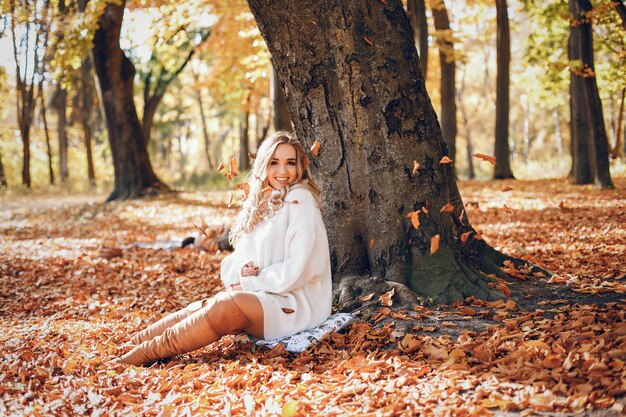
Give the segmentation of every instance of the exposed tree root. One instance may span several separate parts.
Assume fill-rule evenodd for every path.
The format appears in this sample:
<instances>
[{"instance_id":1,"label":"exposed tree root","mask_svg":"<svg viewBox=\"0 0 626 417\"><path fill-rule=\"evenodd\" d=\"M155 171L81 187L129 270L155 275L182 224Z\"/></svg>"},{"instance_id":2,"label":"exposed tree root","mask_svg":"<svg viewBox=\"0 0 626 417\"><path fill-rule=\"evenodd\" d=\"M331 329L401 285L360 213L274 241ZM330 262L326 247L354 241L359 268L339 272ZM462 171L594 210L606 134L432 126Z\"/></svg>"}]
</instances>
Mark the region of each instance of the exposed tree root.
<instances>
[{"instance_id":1,"label":"exposed tree root","mask_svg":"<svg viewBox=\"0 0 626 417\"><path fill-rule=\"evenodd\" d=\"M506 298L505 294L490 286L494 281L494 277L511 281L516 280L502 270L503 263L508 260L521 267L530 268L532 272L542 272L547 278L552 275L549 271L526 261L503 254L486 245L476 267L472 267L465 262L451 248L441 247L434 255L421 255L414 253L411 274L408 282L401 283L368 276L348 276L335 283L334 294L334 306L341 311L350 311L360 308L372 300L376 301L383 294L394 288L393 306L400 308L411 308L419 304L449 304L455 301L461 301L471 296L491 301ZM371 298L365 296L374 294Z\"/></svg>"},{"instance_id":2,"label":"exposed tree root","mask_svg":"<svg viewBox=\"0 0 626 417\"><path fill-rule=\"evenodd\" d=\"M148 197L150 197L164 194L175 193L176 191L169 188L166 184L160 182L156 182L150 186L127 188L116 187L109 196L106 201L107 202L118 200L124 200Z\"/></svg>"}]
</instances>

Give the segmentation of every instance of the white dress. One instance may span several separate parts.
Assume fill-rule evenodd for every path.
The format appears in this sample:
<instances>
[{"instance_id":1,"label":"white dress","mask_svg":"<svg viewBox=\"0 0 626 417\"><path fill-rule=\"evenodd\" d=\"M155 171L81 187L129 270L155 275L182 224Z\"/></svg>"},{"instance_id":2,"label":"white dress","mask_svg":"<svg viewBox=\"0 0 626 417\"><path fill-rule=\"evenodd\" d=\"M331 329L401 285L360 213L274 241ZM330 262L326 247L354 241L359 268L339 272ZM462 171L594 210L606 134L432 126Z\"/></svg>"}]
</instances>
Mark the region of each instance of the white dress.
<instances>
[{"instance_id":1,"label":"white dress","mask_svg":"<svg viewBox=\"0 0 626 417\"><path fill-rule=\"evenodd\" d=\"M286 196L284 205L271 217L256 225L252 232L241 237L234 252L222 260L220 277L227 290L235 283L240 282L244 291L253 292L259 299L262 305L264 314L264 338L268 340L291 335L301 331L316 327L330 316L332 300L332 284L329 249L326 231L320 211L311 192L302 185L294 185ZM251 261L261 269L257 276L241 277L241 270L244 265Z\"/></svg>"}]
</instances>

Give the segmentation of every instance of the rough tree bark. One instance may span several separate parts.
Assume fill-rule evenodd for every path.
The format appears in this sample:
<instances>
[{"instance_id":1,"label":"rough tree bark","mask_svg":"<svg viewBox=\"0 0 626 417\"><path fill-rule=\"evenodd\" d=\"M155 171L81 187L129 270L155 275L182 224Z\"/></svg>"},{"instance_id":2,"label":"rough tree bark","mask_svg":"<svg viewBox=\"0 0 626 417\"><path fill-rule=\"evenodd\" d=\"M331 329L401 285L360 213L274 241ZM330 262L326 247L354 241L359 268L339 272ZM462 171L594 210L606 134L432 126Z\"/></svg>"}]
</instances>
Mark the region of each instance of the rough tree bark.
<instances>
[{"instance_id":1,"label":"rough tree bark","mask_svg":"<svg viewBox=\"0 0 626 417\"><path fill-rule=\"evenodd\" d=\"M457 111L456 102L456 66L454 52L454 46L448 13L443 0L431 1L431 6L435 29L439 34L436 42L439 52L439 56L441 76L440 88L441 104L441 112L440 119L443 138L447 148L447 154L452 160L453 173L455 173L454 166L456 158L456 146L457 124L456 115Z\"/></svg>"},{"instance_id":2,"label":"rough tree bark","mask_svg":"<svg viewBox=\"0 0 626 417\"><path fill-rule=\"evenodd\" d=\"M426 9L425 0L407 0L407 14L410 20L414 34L414 41L417 47L418 47L420 67L423 76L425 80L427 79L428 59L428 26L426 16Z\"/></svg>"},{"instance_id":3,"label":"rough tree bark","mask_svg":"<svg viewBox=\"0 0 626 417\"><path fill-rule=\"evenodd\" d=\"M414 294L440 302L449 302L473 295L488 299L499 298L502 294L490 288L485 273L504 274L497 266L506 257L489 247L469 224L450 166L439 162L446 156L439 123L425 88L408 19L400 0L359 2L328 1L249 0L249 4L271 53L279 75L290 94L289 105L298 137L309 147L315 139L322 143L317 157L310 156L313 173L323 187L323 212L328 232L337 306L344 310L359 304L359 294L369 282L382 282L403 289L402 295ZM418 211L419 228L412 226L406 214ZM431 244L439 237L440 248L431 255ZM413 159L421 165L413 175ZM449 202L453 211L442 210ZM367 275L380 279L365 279Z\"/></svg>"},{"instance_id":4,"label":"rough tree bark","mask_svg":"<svg viewBox=\"0 0 626 417\"><path fill-rule=\"evenodd\" d=\"M285 130L286 131L293 131L293 129L290 115L286 100L286 96L280 81L277 76L275 67L272 65L272 75L270 79L271 87L270 85L271 96L271 100L273 104L273 118L275 131Z\"/></svg>"},{"instance_id":5,"label":"rough tree bark","mask_svg":"<svg viewBox=\"0 0 626 417\"><path fill-rule=\"evenodd\" d=\"M576 117L586 118L590 133L584 137L579 131L575 136L577 140L576 148L585 146L581 143L586 137L588 141L587 148L590 162L593 166L595 184L601 188L613 188L609 170L608 145L608 140L604 123L604 118L595 76L594 65L592 29L591 20L586 15L593 9L589 0L569 0L569 11L571 20L569 45L570 61L574 61L571 72L573 103L574 110L581 113L572 115ZM576 152L574 161L578 164L583 155Z\"/></svg>"},{"instance_id":6,"label":"rough tree bark","mask_svg":"<svg viewBox=\"0 0 626 417\"><path fill-rule=\"evenodd\" d=\"M121 49L119 45L119 38L125 3L119 4L108 4L98 22L98 29L95 33L92 54L99 85L100 99L104 108L109 141L113 160L115 181L114 189L107 200L134 198L170 191L169 189L155 174L149 159L145 140L137 114L133 96L133 81L135 74L134 66Z\"/></svg>"},{"instance_id":7,"label":"rough tree bark","mask_svg":"<svg viewBox=\"0 0 626 417\"><path fill-rule=\"evenodd\" d=\"M495 157L497 161L494 171L493 179L499 179L514 178L510 165L509 132L509 109L510 105L509 98L510 68L510 37L507 0L496 0L497 19L497 60L496 93L495 153Z\"/></svg>"}]
</instances>

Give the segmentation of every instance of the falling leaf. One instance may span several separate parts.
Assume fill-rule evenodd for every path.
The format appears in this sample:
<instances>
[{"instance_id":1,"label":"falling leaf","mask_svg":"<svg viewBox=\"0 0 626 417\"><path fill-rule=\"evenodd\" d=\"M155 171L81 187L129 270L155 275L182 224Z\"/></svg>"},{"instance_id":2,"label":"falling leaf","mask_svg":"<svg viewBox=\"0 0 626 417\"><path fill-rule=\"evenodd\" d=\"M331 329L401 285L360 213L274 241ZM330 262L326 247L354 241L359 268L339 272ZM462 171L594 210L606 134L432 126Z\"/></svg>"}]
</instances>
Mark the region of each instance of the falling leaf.
<instances>
[{"instance_id":1,"label":"falling leaf","mask_svg":"<svg viewBox=\"0 0 626 417\"><path fill-rule=\"evenodd\" d=\"M389 5L388 4L387 0L378 0L385 5Z\"/></svg>"},{"instance_id":2,"label":"falling leaf","mask_svg":"<svg viewBox=\"0 0 626 417\"><path fill-rule=\"evenodd\" d=\"M267 187L263 188L261 192L264 194L271 194L272 190L273 190L271 186L265 186Z\"/></svg>"},{"instance_id":3,"label":"falling leaf","mask_svg":"<svg viewBox=\"0 0 626 417\"><path fill-rule=\"evenodd\" d=\"M507 212L508 213L512 213L513 211L508 205L504 204L503 206L503 210Z\"/></svg>"},{"instance_id":4,"label":"falling leaf","mask_svg":"<svg viewBox=\"0 0 626 417\"><path fill-rule=\"evenodd\" d=\"M454 206L450 203L448 203L442 207L440 211L442 213L446 213L451 212L454 210Z\"/></svg>"},{"instance_id":5,"label":"falling leaf","mask_svg":"<svg viewBox=\"0 0 626 417\"><path fill-rule=\"evenodd\" d=\"M218 166L216 170L218 171L216 172L221 172L224 168L224 164L222 161Z\"/></svg>"},{"instance_id":6,"label":"falling leaf","mask_svg":"<svg viewBox=\"0 0 626 417\"><path fill-rule=\"evenodd\" d=\"M476 234L474 235L474 239L477 240L482 240L482 233L479 229L475 229Z\"/></svg>"},{"instance_id":7,"label":"falling leaf","mask_svg":"<svg viewBox=\"0 0 626 417\"><path fill-rule=\"evenodd\" d=\"M470 230L469 232L465 232L461 234L461 238L460 238L462 243L465 244L467 241L469 237L472 232Z\"/></svg>"},{"instance_id":8,"label":"falling leaf","mask_svg":"<svg viewBox=\"0 0 626 417\"><path fill-rule=\"evenodd\" d=\"M492 165L496 165L496 158L492 156L483 154L481 153L475 153L473 156L488 162L492 164Z\"/></svg>"},{"instance_id":9,"label":"falling leaf","mask_svg":"<svg viewBox=\"0 0 626 417\"><path fill-rule=\"evenodd\" d=\"M412 224L415 229L418 229L420 225L419 218L419 211L412 211L407 214L407 218L410 218Z\"/></svg>"},{"instance_id":10,"label":"falling leaf","mask_svg":"<svg viewBox=\"0 0 626 417\"><path fill-rule=\"evenodd\" d=\"M230 159L230 163L229 172L231 178L228 179L231 179L238 175L237 174L238 163L235 157L233 157Z\"/></svg>"},{"instance_id":11,"label":"falling leaf","mask_svg":"<svg viewBox=\"0 0 626 417\"><path fill-rule=\"evenodd\" d=\"M419 170L420 165L415 159L413 162L414 164L412 170L412 174L414 175L418 173L418 168Z\"/></svg>"},{"instance_id":12,"label":"falling leaf","mask_svg":"<svg viewBox=\"0 0 626 417\"><path fill-rule=\"evenodd\" d=\"M248 152L248 155L250 159L256 159L256 155L257 157L256 153L254 153Z\"/></svg>"},{"instance_id":13,"label":"falling leaf","mask_svg":"<svg viewBox=\"0 0 626 417\"><path fill-rule=\"evenodd\" d=\"M429 212L427 208L426 207L422 207L421 209L423 213L428 214Z\"/></svg>"},{"instance_id":14,"label":"falling leaf","mask_svg":"<svg viewBox=\"0 0 626 417\"><path fill-rule=\"evenodd\" d=\"M379 299L380 303L384 306L389 307L393 304L392 298L395 292L395 291L394 287L392 289L379 297Z\"/></svg>"},{"instance_id":15,"label":"falling leaf","mask_svg":"<svg viewBox=\"0 0 626 417\"><path fill-rule=\"evenodd\" d=\"M364 41L371 46L374 46L374 43L366 37L363 37Z\"/></svg>"},{"instance_id":16,"label":"falling leaf","mask_svg":"<svg viewBox=\"0 0 626 417\"><path fill-rule=\"evenodd\" d=\"M232 192L230 190L228 193L228 207L230 208L232 206L233 200L234 197Z\"/></svg>"},{"instance_id":17,"label":"falling leaf","mask_svg":"<svg viewBox=\"0 0 626 417\"><path fill-rule=\"evenodd\" d=\"M370 239L369 244L369 248L372 249L375 241L374 239Z\"/></svg>"},{"instance_id":18,"label":"falling leaf","mask_svg":"<svg viewBox=\"0 0 626 417\"><path fill-rule=\"evenodd\" d=\"M442 164L449 164L453 162L454 161L447 156L444 156L440 161L439 163Z\"/></svg>"},{"instance_id":19,"label":"falling leaf","mask_svg":"<svg viewBox=\"0 0 626 417\"><path fill-rule=\"evenodd\" d=\"M318 155L321 145L319 141L317 140L315 140L310 149L311 152L314 157L315 157Z\"/></svg>"},{"instance_id":20,"label":"falling leaf","mask_svg":"<svg viewBox=\"0 0 626 417\"><path fill-rule=\"evenodd\" d=\"M431 237L431 243L430 254L432 255L436 252L437 252L439 248L440 237L438 234Z\"/></svg>"}]
</instances>

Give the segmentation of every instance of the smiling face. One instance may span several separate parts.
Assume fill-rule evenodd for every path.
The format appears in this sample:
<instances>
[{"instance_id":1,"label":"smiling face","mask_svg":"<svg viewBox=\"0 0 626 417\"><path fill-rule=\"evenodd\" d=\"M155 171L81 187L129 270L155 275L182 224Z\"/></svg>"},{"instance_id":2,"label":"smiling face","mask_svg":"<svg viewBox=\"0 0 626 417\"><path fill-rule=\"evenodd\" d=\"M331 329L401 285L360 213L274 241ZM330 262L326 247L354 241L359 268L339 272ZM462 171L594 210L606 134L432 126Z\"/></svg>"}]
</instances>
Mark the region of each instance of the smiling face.
<instances>
[{"instance_id":1,"label":"smiling face","mask_svg":"<svg viewBox=\"0 0 626 417\"><path fill-rule=\"evenodd\" d=\"M268 181L270 186L274 189L279 189L292 184L296 181L298 175L297 172L297 166L296 151L294 147L288 144L281 144L277 146L268 166Z\"/></svg>"}]
</instances>

